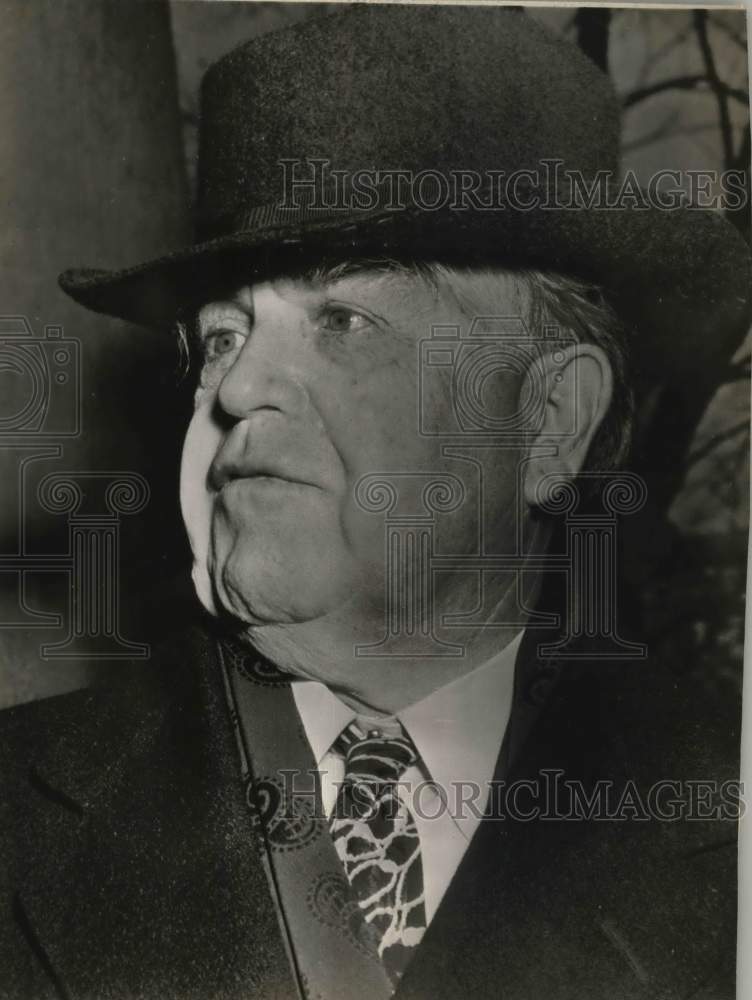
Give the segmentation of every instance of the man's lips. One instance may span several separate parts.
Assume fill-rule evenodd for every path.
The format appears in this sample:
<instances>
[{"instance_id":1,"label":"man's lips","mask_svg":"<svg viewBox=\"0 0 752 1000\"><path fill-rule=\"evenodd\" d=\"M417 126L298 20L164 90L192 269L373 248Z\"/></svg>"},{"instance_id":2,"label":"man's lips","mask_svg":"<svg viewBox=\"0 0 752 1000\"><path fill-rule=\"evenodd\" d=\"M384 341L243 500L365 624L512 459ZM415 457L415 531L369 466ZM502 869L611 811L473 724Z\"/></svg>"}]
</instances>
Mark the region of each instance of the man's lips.
<instances>
[{"instance_id":1,"label":"man's lips","mask_svg":"<svg viewBox=\"0 0 752 1000\"><path fill-rule=\"evenodd\" d=\"M241 476L226 480L218 492L222 493L234 487L260 485L276 484L294 486L313 486L314 484L298 479L292 479L286 476L266 473L258 473L245 476Z\"/></svg>"},{"instance_id":2,"label":"man's lips","mask_svg":"<svg viewBox=\"0 0 752 1000\"><path fill-rule=\"evenodd\" d=\"M301 486L313 486L318 485L301 476L292 474L288 471L270 463L257 465L223 464L210 468L209 483L212 489L219 493L229 486L239 483L254 483L259 484L275 482Z\"/></svg>"}]
</instances>

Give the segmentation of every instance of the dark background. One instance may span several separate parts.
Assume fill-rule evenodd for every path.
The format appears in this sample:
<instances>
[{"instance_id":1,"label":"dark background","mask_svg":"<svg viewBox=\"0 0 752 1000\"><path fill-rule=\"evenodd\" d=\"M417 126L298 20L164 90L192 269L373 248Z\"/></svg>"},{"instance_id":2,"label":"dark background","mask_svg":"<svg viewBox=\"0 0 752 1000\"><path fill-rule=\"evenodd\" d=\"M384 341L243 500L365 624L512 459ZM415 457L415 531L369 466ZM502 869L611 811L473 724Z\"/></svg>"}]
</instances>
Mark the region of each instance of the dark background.
<instances>
[{"instance_id":1,"label":"dark background","mask_svg":"<svg viewBox=\"0 0 752 1000\"><path fill-rule=\"evenodd\" d=\"M19 441L0 435L0 706L80 686L106 670L122 669L118 661L44 660L39 647L64 637L65 629L39 628L32 613L63 611L69 582L60 574L25 573L26 613L17 616L18 573L2 571L2 556L17 551L25 532L27 552L61 554L68 544L65 518L53 518L35 503L34 491L43 474L56 471L137 471L149 482L150 500L143 512L121 519L121 633L125 639L153 643L183 622L191 604L187 554L176 500L180 433L189 412L190 386L181 378L178 354L170 334L143 330L84 312L57 291L56 275L74 263L119 268L190 240L190 202L195 172L198 81L214 59L251 37L306 17L322 16L337 5L175 0L2 0L0 134L4 135L0 190L0 317L25 317L39 338L47 325L62 325L66 336L81 340L82 433L60 441L62 457L37 458L28 469L27 496L18 504ZM720 334L712 361L678 385L670 372L641 391L633 466L649 481L650 504L629 526L624 556L632 594L629 609L646 641L669 656L677 671L699 669L710 685L741 686L749 479L749 338L724 339ZM623 166L633 168L644 183L656 169L749 169L750 145L744 13L729 11L555 9L538 6L529 12L576 42L610 74L623 104ZM19 372L4 364L0 352L0 421L16 413L30 389ZM748 214L743 211L730 219L748 238Z\"/></svg>"}]
</instances>

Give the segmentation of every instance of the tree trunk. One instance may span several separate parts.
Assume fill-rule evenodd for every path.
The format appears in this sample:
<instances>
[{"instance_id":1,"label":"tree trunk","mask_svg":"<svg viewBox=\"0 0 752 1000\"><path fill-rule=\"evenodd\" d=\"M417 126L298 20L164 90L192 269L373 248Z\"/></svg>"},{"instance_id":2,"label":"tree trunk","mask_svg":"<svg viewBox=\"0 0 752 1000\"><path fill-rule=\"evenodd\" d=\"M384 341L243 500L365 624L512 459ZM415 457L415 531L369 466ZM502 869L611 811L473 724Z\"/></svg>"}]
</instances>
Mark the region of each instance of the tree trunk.
<instances>
[{"instance_id":1,"label":"tree trunk","mask_svg":"<svg viewBox=\"0 0 752 1000\"><path fill-rule=\"evenodd\" d=\"M128 576L153 581L163 548L173 544L168 530L163 541L158 531L165 461L175 461L174 422L164 417L170 410L157 394L169 339L85 312L58 291L57 272L74 264L110 267L135 263L188 240L187 199L169 11L161 0L4 0L0 36L0 133L4 138L0 174L3 216L0 232L0 397L0 474L3 484L0 519L0 705L25 700L76 686L87 679L91 663L79 658L45 660L39 649L65 639L70 626L69 593L72 583L63 572L31 572L32 559L53 564L68 553L68 516L43 509L36 491L45 474L67 472L80 482L82 473L129 470L145 476L153 493L145 512L120 519L122 560L114 572L123 590L121 632L129 639L142 640L143 612L128 600ZM48 365L39 396L29 357ZM60 625L34 617L34 612L63 615ZM76 434L76 386L81 396L80 428Z\"/></svg>"}]
</instances>

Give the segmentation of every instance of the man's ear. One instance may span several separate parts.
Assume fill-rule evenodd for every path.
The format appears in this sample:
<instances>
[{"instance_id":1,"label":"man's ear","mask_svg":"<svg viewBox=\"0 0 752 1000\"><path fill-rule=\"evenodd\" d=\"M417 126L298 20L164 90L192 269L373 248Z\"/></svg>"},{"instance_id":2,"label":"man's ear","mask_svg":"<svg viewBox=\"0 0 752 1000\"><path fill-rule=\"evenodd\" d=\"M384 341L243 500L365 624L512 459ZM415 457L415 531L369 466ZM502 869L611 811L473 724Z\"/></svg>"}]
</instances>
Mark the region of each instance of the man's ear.
<instances>
[{"instance_id":1,"label":"man's ear","mask_svg":"<svg viewBox=\"0 0 752 1000\"><path fill-rule=\"evenodd\" d=\"M557 480L574 478L581 469L592 440L610 405L613 389L613 374L607 355L599 346L587 343L577 343L547 353L532 364L526 374L536 398L541 400L537 423L530 438L523 484L525 500L530 506L539 506L548 500Z\"/></svg>"}]
</instances>

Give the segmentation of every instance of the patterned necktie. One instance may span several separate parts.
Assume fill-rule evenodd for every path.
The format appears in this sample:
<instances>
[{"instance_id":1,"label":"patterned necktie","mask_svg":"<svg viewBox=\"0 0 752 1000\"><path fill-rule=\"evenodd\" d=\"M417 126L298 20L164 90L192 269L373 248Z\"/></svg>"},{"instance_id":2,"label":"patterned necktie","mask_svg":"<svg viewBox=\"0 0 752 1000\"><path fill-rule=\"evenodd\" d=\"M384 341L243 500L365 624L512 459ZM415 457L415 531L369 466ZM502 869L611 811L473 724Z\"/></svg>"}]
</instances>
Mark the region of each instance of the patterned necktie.
<instances>
[{"instance_id":1,"label":"patterned necktie","mask_svg":"<svg viewBox=\"0 0 752 1000\"><path fill-rule=\"evenodd\" d=\"M388 738L374 731L364 737L353 723L343 732L332 748L346 757L345 775L330 819L330 828L336 849L368 925L375 931L379 954L393 983L400 977L426 926L422 865L419 840L414 818L399 797L395 784L417 757L414 747L405 736Z\"/></svg>"}]
</instances>

